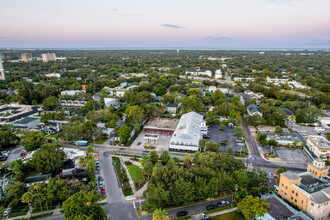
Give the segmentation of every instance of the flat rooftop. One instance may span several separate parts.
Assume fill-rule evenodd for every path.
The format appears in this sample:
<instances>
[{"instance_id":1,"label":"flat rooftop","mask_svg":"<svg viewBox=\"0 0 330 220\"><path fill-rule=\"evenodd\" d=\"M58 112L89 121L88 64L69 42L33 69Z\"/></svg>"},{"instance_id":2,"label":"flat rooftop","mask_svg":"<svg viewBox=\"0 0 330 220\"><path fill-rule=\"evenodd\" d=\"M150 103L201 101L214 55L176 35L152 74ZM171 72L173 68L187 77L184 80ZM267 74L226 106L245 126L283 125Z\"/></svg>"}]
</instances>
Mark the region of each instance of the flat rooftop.
<instances>
[{"instance_id":1,"label":"flat rooftop","mask_svg":"<svg viewBox=\"0 0 330 220\"><path fill-rule=\"evenodd\" d=\"M162 129L175 130L175 129L177 125L179 120L177 119L158 118L154 118L149 120L144 127L144 128L153 129Z\"/></svg>"},{"instance_id":2,"label":"flat rooftop","mask_svg":"<svg viewBox=\"0 0 330 220\"><path fill-rule=\"evenodd\" d=\"M297 184L298 187L311 194L312 193L318 192L329 187L330 187L330 183L328 181L324 180L321 179L315 176L308 172L306 172L299 175L301 179L301 183Z\"/></svg>"},{"instance_id":3,"label":"flat rooftop","mask_svg":"<svg viewBox=\"0 0 330 220\"><path fill-rule=\"evenodd\" d=\"M319 145L320 147L325 148L330 148L330 143L325 137L318 135L310 135L309 137Z\"/></svg>"}]
</instances>

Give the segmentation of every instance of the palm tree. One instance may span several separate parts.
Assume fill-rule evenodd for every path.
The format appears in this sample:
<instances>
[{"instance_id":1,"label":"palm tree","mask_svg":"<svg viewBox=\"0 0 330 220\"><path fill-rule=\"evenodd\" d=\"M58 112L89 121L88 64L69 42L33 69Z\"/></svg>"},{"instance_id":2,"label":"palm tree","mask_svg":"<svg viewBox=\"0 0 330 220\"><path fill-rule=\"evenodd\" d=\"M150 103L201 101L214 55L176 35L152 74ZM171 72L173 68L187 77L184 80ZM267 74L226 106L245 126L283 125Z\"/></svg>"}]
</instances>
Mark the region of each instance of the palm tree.
<instances>
[{"instance_id":1,"label":"palm tree","mask_svg":"<svg viewBox=\"0 0 330 220\"><path fill-rule=\"evenodd\" d=\"M92 170L96 167L96 163L92 160L88 160L88 161L86 165L86 169L91 170Z\"/></svg>"},{"instance_id":2,"label":"palm tree","mask_svg":"<svg viewBox=\"0 0 330 220\"><path fill-rule=\"evenodd\" d=\"M81 167L85 167L87 162L87 159L84 157L80 157L78 163Z\"/></svg>"},{"instance_id":3,"label":"palm tree","mask_svg":"<svg viewBox=\"0 0 330 220\"><path fill-rule=\"evenodd\" d=\"M153 214L153 220L167 220L170 218L166 215L169 214L164 210L166 209L162 210L161 208L157 209L156 209Z\"/></svg>"},{"instance_id":4,"label":"palm tree","mask_svg":"<svg viewBox=\"0 0 330 220\"><path fill-rule=\"evenodd\" d=\"M145 163L143 169L144 174L148 177L147 178L148 180L153 171L153 165L152 163L148 161L148 162Z\"/></svg>"},{"instance_id":5,"label":"palm tree","mask_svg":"<svg viewBox=\"0 0 330 220\"><path fill-rule=\"evenodd\" d=\"M88 145L90 146L87 146L86 151L87 156L88 155L94 153L94 148L93 150L92 146Z\"/></svg>"},{"instance_id":6,"label":"palm tree","mask_svg":"<svg viewBox=\"0 0 330 220\"><path fill-rule=\"evenodd\" d=\"M190 166L192 163L192 157L189 155L184 155L183 160L185 166Z\"/></svg>"},{"instance_id":7,"label":"palm tree","mask_svg":"<svg viewBox=\"0 0 330 220\"><path fill-rule=\"evenodd\" d=\"M31 192L27 192L23 194L22 199L23 203L27 203L29 207L29 211L31 207L30 208L30 204L33 200L33 194Z\"/></svg>"},{"instance_id":8,"label":"palm tree","mask_svg":"<svg viewBox=\"0 0 330 220\"><path fill-rule=\"evenodd\" d=\"M34 188L36 191L39 198L40 205L41 211L42 212L43 211L42 208L42 204L40 194L39 192L40 184L36 183L35 185L34 183Z\"/></svg>"}]
</instances>

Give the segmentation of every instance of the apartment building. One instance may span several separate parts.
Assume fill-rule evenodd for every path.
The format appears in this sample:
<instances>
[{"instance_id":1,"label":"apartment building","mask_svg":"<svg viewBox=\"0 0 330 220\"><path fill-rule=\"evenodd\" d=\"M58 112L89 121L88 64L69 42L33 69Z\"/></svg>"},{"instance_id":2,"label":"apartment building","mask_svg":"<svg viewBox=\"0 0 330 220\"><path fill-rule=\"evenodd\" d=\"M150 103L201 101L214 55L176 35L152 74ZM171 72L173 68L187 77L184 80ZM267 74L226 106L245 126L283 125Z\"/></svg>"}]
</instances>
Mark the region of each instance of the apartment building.
<instances>
[{"instance_id":1,"label":"apartment building","mask_svg":"<svg viewBox=\"0 0 330 220\"><path fill-rule=\"evenodd\" d=\"M309 135L307 138L307 143L306 143L310 151L316 155L317 157L325 160L329 160L330 158L330 142L324 137L320 135Z\"/></svg>"},{"instance_id":2,"label":"apartment building","mask_svg":"<svg viewBox=\"0 0 330 220\"><path fill-rule=\"evenodd\" d=\"M42 60L43 62L56 61L56 54L54 53L45 53L47 54L42 54Z\"/></svg>"},{"instance_id":3,"label":"apartment building","mask_svg":"<svg viewBox=\"0 0 330 220\"><path fill-rule=\"evenodd\" d=\"M209 70L204 70L200 69L194 70L195 69L191 69L189 70L188 70L184 73L187 74L191 74L193 76L206 76L210 77L212 76L212 72Z\"/></svg>"},{"instance_id":4,"label":"apartment building","mask_svg":"<svg viewBox=\"0 0 330 220\"><path fill-rule=\"evenodd\" d=\"M23 62L27 62L32 61L32 54L30 53L22 53L21 56L21 58Z\"/></svg>"},{"instance_id":5,"label":"apartment building","mask_svg":"<svg viewBox=\"0 0 330 220\"><path fill-rule=\"evenodd\" d=\"M278 192L282 197L298 207L307 214L314 219L319 220L324 220L328 219L330 212L330 183L328 179L318 177L309 172L298 174L288 171L280 175L279 189Z\"/></svg>"},{"instance_id":6,"label":"apartment building","mask_svg":"<svg viewBox=\"0 0 330 220\"><path fill-rule=\"evenodd\" d=\"M313 162L308 164L307 171L313 174L318 177L326 176L328 173L329 168L325 165L325 161L324 161L320 159L314 159L314 161Z\"/></svg>"}]
</instances>

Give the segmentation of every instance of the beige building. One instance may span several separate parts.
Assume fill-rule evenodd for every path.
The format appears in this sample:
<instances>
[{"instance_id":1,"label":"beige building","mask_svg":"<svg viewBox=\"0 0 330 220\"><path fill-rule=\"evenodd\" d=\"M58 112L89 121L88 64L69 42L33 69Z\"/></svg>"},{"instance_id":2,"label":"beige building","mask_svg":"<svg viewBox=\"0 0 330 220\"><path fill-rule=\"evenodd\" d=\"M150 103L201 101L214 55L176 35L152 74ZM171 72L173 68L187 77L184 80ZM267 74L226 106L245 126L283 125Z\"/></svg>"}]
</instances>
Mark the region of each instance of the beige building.
<instances>
[{"instance_id":1,"label":"beige building","mask_svg":"<svg viewBox=\"0 0 330 220\"><path fill-rule=\"evenodd\" d=\"M328 170L329 170L327 166L325 165L325 161L324 161L321 159L315 159L313 162L308 164L307 171L313 174L318 177L320 177L328 175Z\"/></svg>"},{"instance_id":2,"label":"beige building","mask_svg":"<svg viewBox=\"0 0 330 220\"><path fill-rule=\"evenodd\" d=\"M22 53L21 56L21 58L23 62L27 62L32 61L32 54L30 53Z\"/></svg>"},{"instance_id":3,"label":"beige building","mask_svg":"<svg viewBox=\"0 0 330 220\"><path fill-rule=\"evenodd\" d=\"M321 159L328 160L330 159L330 143L325 137L318 135L309 135L307 138L307 145L310 151L314 153L317 157Z\"/></svg>"},{"instance_id":4,"label":"beige building","mask_svg":"<svg viewBox=\"0 0 330 220\"><path fill-rule=\"evenodd\" d=\"M0 80L5 80L5 74L2 62L1 55L0 53Z\"/></svg>"},{"instance_id":5,"label":"beige building","mask_svg":"<svg viewBox=\"0 0 330 220\"><path fill-rule=\"evenodd\" d=\"M56 61L56 54L54 53L49 53L45 54L42 54L42 61L45 62L52 61Z\"/></svg>"},{"instance_id":6,"label":"beige building","mask_svg":"<svg viewBox=\"0 0 330 220\"><path fill-rule=\"evenodd\" d=\"M289 171L280 175L279 189L278 192L282 197L282 198L287 200L293 204L297 206L311 217L316 220L324 220L329 219L330 209L330 184L329 180L319 178L309 172L306 172L298 175Z\"/></svg>"}]
</instances>

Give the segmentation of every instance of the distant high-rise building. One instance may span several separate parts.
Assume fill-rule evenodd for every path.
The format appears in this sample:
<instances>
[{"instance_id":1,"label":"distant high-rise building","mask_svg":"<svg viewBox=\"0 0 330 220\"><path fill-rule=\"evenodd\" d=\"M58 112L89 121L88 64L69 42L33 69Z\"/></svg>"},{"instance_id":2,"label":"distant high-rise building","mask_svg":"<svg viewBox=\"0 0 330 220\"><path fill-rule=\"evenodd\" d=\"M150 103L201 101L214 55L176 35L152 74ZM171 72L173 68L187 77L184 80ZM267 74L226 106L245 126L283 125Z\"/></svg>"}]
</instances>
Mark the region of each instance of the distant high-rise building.
<instances>
[{"instance_id":1,"label":"distant high-rise building","mask_svg":"<svg viewBox=\"0 0 330 220\"><path fill-rule=\"evenodd\" d=\"M1 55L0 57L0 80L5 80L5 75L3 66L2 61Z\"/></svg>"},{"instance_id":2,"label":"distant high-rise building","mask_svg":"<svg viewBox=\"0 0 330 220\"><path fill-rule=\"evenodd\" d=\"M178 50L177 48L177 54L181 53L180 52L179 48Z\"/></svg>"},{"instance_id":3,"label":"distant high-rise building","mask_svg":"<svg viewBox=\"0 0 330 220\"><path fill-rule=\"evenodd\" d=\"M42 54L42 58L43 62L54 61L56 61L56 54L54 53L49 53L45 54Z\"/></svg>"},{"instance_id":4,"label":"distant high-rise building","mask_svg":"<svg viewBox=\"0 0 330 220\"><path fill-rule=\"evenodd\" d=\"M22 53L21 56L22 61L27 62L31 61L32 59L32 54L30 53Z\"/></svg>"}]
</instances>

